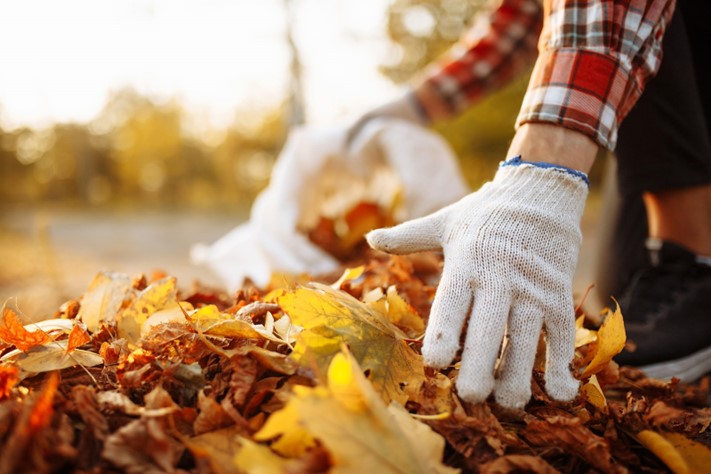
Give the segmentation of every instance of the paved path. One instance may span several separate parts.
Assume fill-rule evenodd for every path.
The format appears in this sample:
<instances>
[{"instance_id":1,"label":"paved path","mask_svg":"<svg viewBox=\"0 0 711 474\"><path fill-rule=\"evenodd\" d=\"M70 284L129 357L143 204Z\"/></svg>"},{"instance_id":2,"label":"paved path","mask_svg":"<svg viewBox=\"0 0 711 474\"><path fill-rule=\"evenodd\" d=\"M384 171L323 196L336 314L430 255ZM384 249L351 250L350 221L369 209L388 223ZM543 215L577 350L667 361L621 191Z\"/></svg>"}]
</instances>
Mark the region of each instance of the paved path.
<instances>
[{"instance_id":1,"label":"paved path","mask_svg":"<svg viewBox=\"0 0 711 474\"><path fill-rule=\"evenodd\" d=\"M242 219L233 215L195 212L178 213L166 212L106 212L74 210L15 209L0 216L0 298L3 302L11 298L11 306L19 305L27 317L38 318L49 315L66 300L79 297L97 272L104 270L116 271L133 275L161 270L177 277L182 288L189 287L195 279L208 284L220 285L218 279L206 269L192 265L189 259L189 247L197 241L212 242L236 225Z\"/></svg>"}]
</instances>

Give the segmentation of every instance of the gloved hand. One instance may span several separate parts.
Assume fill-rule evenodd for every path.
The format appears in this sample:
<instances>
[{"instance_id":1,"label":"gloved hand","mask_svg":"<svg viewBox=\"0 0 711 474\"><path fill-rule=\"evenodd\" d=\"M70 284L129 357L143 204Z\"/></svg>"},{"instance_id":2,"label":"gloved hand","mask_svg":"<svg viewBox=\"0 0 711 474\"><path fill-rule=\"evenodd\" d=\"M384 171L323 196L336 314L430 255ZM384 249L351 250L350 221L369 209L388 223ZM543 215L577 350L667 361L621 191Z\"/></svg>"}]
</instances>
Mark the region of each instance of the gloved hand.
<instances>
[{"instance_id":1,"label":"gloved hand","mask_svg":"<svg viewBox=\"0 0 711 474\"><path fill-rule=\"evenodd\" d=\"M460 335L468 317L468 327L461 359L461 367L456 384L460 397L471 402L483 402L494 389L497 402L505 407L522 408L531 396L530 380L540 333L545 328L547 344L546 391L554 399L566 401L575 397L579 385L569 368L573 357L575 332L572 281L581 242L580 221L588 189L587 178L580 172L548 165L526 163L517 157L501 164L495 178L477 191L434 213L387 229L374 230L366 236L371 246L387 252L401 254L427 250L444 250L444 270L432 307L421 351L428 365L440 368L450 365L460 347ZM494 372L501 345L506 342L496 377Z\"/></svg>"}]
</instances>

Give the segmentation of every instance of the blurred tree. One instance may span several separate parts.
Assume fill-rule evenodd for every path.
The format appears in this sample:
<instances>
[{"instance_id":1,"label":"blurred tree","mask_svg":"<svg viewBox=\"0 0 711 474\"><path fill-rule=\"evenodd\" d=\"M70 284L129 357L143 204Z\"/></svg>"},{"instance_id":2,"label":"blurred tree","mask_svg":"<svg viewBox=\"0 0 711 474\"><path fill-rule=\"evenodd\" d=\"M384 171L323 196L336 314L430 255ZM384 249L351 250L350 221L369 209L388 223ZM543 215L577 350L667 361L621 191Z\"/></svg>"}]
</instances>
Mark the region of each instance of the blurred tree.
<instances>
[{"instance_id":1,"label":"blurred tree","mask_svg":"<svg viewBox=\"0 0 711 474\"><path fill-rule=\"evenodd\" d=\"M234 125L223 133L223 139L214 147L189 136L183 128L183 111L175 102L158 104L129 90L119 93L110 100L93 127L98 131L108 130L104 137L107 143L115 174L120 184L119 194L123 196L140 196L170 204L204 207L250 203L255 194L266 184L270 167L283 142L286 128L285 121L286 107L280 106L274 110L255 112L247 109L237 112Z\"/></svg>"},{"instance_id":2,"label":"blurred tree","mask_svg":"<svg viewBox=\"0 0 711 474\"><path fill-rule=\"evenodd\" d=\"M97 118L87 125L71 124L57 124L50 128L39 130L25 128L7 132L0 129L0 200L3 204L32 203L47 201L68 203L77 201L93 205L115 204L119 203L142 206L219 207L246 209L254 197L267 183L271 167L286 137L289 107L288 101L266 110L243 109L236 111L234 124L225 130L209 132L222 139L208 142L186 128L184 112L175 101L157 102L128 89L124 89L113 94Z\"/></svg>"},{"instance_id":3,"label":"blurred tree","mask_svg":"<svg viewBox=\"0 0 711 474\"><path fill-rule=\"evenodd\" d=\"M116 191L122 196L136 196L146 199L158 199L161 195L168 201L173 200L175 180L185 173L186 165L183 150L185 145L181 126L182 112L176 104L172 103L157 105L147 98L138 95L130 90L125 90L113 97L104 109L99 120L105 117L115 122L108 135L111 165L119 187ZM122 116L126 109L131 111L127 116Z\"/></svg>"},{"instance_id":4,"label":"blurred tree","mask_svg":"<svg viewBox=\"0 0 711 474\"><path fill-rule=\"evenodd\" d=\"M305 122L305 109L303 89L303 70L300 53L293 35L293 26L295 19L295 14L293 6L293 0L283 0L286 19L285 37L285 41L288 47L290 55L290 76L288 96L287 100L288 106L288 124L291 126L300 125Z\"/></svg>"},{"instance_id":5,"label":"blurred tree","mask_svg":"<svg viewBox=\"0 0 711 474\"><path fill-rule=\"evenodd\" d=\"M21 131L8 132L0 128L0 208L17 203L32 201L34 198L33 185L33 181L26 165L19 160L16 153L17 141Z\"/></svg>"},{"instance_id":6,"label":"blurred tree","mask_svg":"<svg viewBox=\"0 0 711 474\"><path fill-rule=\"evenodd\" d=\"M398 83L406 81L421 71L436 58L446 51L467 29L473 17L486 4L488 0L395 0L387 9L387 32L391 42L387 63L381 66L381 71L392 80Z\"/></svg>"},{"instance_id":7,"label":"blurred tree","mask_svg":"<svg viewBox=\"0 0 711 474\"><path fill-rule=\"evenodd\" d=\"M477 14L482 13L492 2L485 0L395 0L388 9L387 33L391 41L391 55L381 69L386 76L398 83L407 82L415 77L453 45L467 30ZM465 174L471 185L475 187L491 177L499 161L503 159L513 132L513 126L528 80L528 74L524 74L500 91L491 95L454 120L439 124L435 127L450 143L459 157Z\"/></svg>"},{"instance_id":8,"label":"blurred tree","mask_svg":"<svg viewBox=\"0 0 711 474\"><path fill-rule=\"evenodd\" d=\"M240 204L246 208L259 191L267 186L272 166L286 139L290 106L288 100L275 109L264 112L259 116L253 116L250 121L237 120L227 132L223 141L214 151L214 160L216 172L216 179L213 185L220 190L227 202Z\"/></svg>"}]
</instances>

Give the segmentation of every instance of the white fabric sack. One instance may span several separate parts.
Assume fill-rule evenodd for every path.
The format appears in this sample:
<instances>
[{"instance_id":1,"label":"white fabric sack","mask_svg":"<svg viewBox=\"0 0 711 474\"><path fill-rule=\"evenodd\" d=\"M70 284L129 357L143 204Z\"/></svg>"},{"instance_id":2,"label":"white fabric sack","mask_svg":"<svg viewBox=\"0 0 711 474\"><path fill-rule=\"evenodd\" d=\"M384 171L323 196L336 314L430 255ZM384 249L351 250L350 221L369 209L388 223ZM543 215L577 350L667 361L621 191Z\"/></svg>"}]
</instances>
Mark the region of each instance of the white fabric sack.
<instances>
[{"instance_id":1,"label":"white fabric sack","mask_svg":"<svg viewBox=\"0 0 711 474\"><path fill-rule=\"evenodd\" d=\"M422 127L402 120L381 118L369 121L347 148L346 143L348 127L315 128L303 127L292 132L273 169L269 186L255 199L248 222L234 229L210 246L198 244L192 248L191 257L194 263L207 265L222 279L229 290L236 290L247 277L259 286L267 285L273 272L318 274L337 270L339 262L310 241L303 230L313 228L321 216L338 217L360 201L374 201L388 208L396 201L395 220L402 221L425 215L459 199L469 192L450 147L440 136Z\"/></svg>"}]
</instances>

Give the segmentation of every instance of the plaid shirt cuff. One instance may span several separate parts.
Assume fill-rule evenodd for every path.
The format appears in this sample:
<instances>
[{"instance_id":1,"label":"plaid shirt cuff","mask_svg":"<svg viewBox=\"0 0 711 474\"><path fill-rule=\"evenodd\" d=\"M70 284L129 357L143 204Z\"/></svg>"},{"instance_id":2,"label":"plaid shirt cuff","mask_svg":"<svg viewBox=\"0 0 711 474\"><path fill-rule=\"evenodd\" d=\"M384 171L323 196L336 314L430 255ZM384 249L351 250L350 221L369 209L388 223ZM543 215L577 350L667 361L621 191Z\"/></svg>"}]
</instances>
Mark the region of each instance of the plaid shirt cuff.
<instances>
[{"instance_id":1,"label":"plaid shirt cuff","mask_svg":"<svg viewBox=\"0 0 711 474\"><path fill-rule=\"evenodd\" d=\"M642 90L635 79L619 60L612 56L588 50L572 49L563 48L544 52L538 58L516 122L516 128L525 123L540 122L557 124L586 134L603 147L612 150L616 146L618 128L622 119L641 94Z\"/></svg>"}]
</instances>

